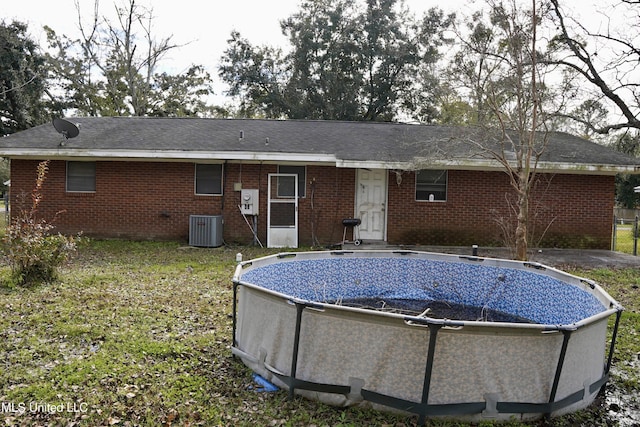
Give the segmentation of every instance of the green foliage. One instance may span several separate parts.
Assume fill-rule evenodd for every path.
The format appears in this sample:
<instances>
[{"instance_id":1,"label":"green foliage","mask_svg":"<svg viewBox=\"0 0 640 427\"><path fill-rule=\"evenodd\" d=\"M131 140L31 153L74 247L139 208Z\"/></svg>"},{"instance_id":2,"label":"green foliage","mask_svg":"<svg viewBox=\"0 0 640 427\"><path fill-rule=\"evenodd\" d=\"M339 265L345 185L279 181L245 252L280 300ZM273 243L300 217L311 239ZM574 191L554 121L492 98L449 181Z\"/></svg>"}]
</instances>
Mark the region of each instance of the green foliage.
<instances>
[{"instance_id":1,"label":"green foliage","mask_svg":"<svg viewBox=\"0 0 640 427\"><path fill-rule=\"evenodd\" d=\"M634 209L640 205L640 193L636 193L634 189L640 185L640 175L618 174L615 179L616 185L616 201L619 206L629 209Z\"/></svg>"},{"instance_id":2,"label":"green foliage","mask_svg":"<svg viewBox=\"0 0 640 427\"><path fill-rule=\"evenodd\" d=\"M477 112L471 104L461 98L461 97L450 94L442 97L441 98L439 109L440 111L438 123L457 126L477 125Z\"/></svg>"},{"instance_id":3,"label":"green foliage","mask_svg":"<svg viewBox=\"0 0 640 427\"><path fill-rule=\"evenodd\" d=\"M457 37L462 40L457 51L454 55L447 73L451 80L468 90L469 94L464 100L471 107L471 112L461 111L463 118L456 115L448 114L443 117L443 123L457 124L461 121L465 124L472 124L485 123L492 114L488 97L489 85L496 78L493 74L498 67L494 58L493 53L497 51L496 41L497 37L496 31L485 21L485 17L482 13L478 12L467 18L462 29L456 28ZM452 113L456 113L455 109Z\"/></svg>"},{"instance_id":4,"label":"green foliage","mask_svg":"<svg viewBox=\"0 0 640 427\"><path fill-rule=\"evenodd\" d=\"M47 74L44 57L39 53L37 44L27 36L27 24L14 21L8 25L5 21L0 21L0 137L44 123L48 120L50 105L43 98L47 87L47 83L44 76Z\"/></svg>"},{"instance_id":5,"label":"green foliage","mask_svg":"<svg viewBox=\"0 0 640 427\"><path fill-rule=\"evenodd\" d=\"M166 73L156 74L150 95L149 115L160 117L191 117L209 115L213 110L206 102L206 98L213 93L210 74L201 66L192 65L184 74L172 75Z\"/></svg>"},{"instance_id":6,"label":"green foliage","mask_svg":"<svg viewBox=\"0 0 640 427\"><path fill-rule=\"evenodd\" d=\"M8 190L8 186L4 184L10 179L10 160L6 158L0 158L0 192L4 194Z\"/></svg>"},{"instance_id":7,"label":"green foliage","mask_svg":"<svg viewBox=\"0 0 640 427\"><path fill-rule=\"evenodd\" d=\"M11 267L11 283L18 285L26 285L49 282L56 278L58 267L63 264L76 249L77 239L59 234L51 234L54 226L51 222L37 216L39 205L42 199L41 189L46 177L48 162L44 161L39 164L35 188L31 194L31 204L29 208L21 207L14 208L15 213L7 230L4 240L7 258Z\"/></svg>"},{"instance_id":8,"label":"green foliage","mask_svg":"<svg viewBox=\"0 0 640 427\"><path fill-rule=\"evenodd\" d=\"M575 126L572 133L573 133L586 139L592 140L598 138L598 135L592 130L604 125L607 118L608 112L605 106L600 101L591 99L586 99L571 112L571 116L574 118Z\"/></svg>"},{"instance_id":9,"label":"green foliage","mask_svg":"<svg viewBox=\"0 0 640 427\"><path fill-rule=\"evenodd\" d=\"M640 186L640 175L626 174L620 174L616 176L616 201L619 206L630 209L640 206L640 193L636 193L633 188ZM617 150L630 156L636 157L640 156L640 135L636 132L627 132L618 138L614 146Z\"/></svg>"},{"instance_id":10,"label":"green foliage","mask_svg":"<svg viewBox=\"0 0 640 427\"><path fill-rule=\"evenodd\" d=\"M268 46L257 47L234 31L222 58L218 74L229 87L228 94L240 99L241 115L301 119L390 121L405 113L424 122L432 122L437 112L435 94L440 86L432 68L440 56L439 49L443 43L442 30L448 26L452 18L435 9L428 11L422 19L416 19L396 0L359 1L355 0L306 0L300 3L299 11L281 22L283 32L289 39L292 49L288 55Z\"/></svg>"},{"instance_id":11,"label":"green foliage","mask_svg":"<svg viewBox=\"0 0 640 427\"><path fill-rule=\"evenodd\" d=\"M207 104L207 97L213 93L210 76L201 65L192 65L186 72L177 74L157 73L159 61L170 51L180 46L171 42L171 37L157 40L152 33L153 12L130 0L117 8L117 19L113 22L99 18L97 8L92 28L80 27L82 38L72 39L64 35L59 36L50 28L46 27L49 48L46 56L52 75L65 97L64 102L65 108L76 110L78 115L95 116L159 116L166 117L209 116L218 114L217 110ZM79 22L83 22L78 8Z\"/></svg>"}]
</instances>

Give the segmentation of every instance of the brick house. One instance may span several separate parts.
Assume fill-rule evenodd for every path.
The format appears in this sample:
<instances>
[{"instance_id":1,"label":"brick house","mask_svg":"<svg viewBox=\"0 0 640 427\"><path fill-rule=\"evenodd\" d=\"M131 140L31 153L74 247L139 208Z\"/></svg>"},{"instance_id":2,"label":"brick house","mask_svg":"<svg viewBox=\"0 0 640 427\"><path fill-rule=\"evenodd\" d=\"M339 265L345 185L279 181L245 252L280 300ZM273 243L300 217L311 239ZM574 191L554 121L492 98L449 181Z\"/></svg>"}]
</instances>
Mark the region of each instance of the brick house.
<instances>
[{"instance_id":1,"label":"brick house","mask_svg":"<svg viewBox=\"0 0 640 427\"><path fill-rule=\"evenodd\" d=\"M361 218L360 237L364 241L385 241L391 244L470 245L502 245L500 225L512 221L510 204L515 200L507 175L500 164L487 155L488 150L501 147L486 133L470 128L362 122L180 118L96 117L68 119L79 127L79 136L67 139L50 125L43 125L0 139L0 154L11 159L11 198L13 209L34 186L38 161L50 160L41 211L45 219L61 212L56 221L57 231L99 237L188 240L193 227L192 216L221 217L225 242L252 243L254 225L257 239L269 246L327 245L343 241L343 218ZM638 161L592 142L564 133L548 133L549 143L539 161L539 174L531 204L535 236L532 245L610 249L614 206L614 178L617 173L640 173Z\"/></svg>"}]
</instances>

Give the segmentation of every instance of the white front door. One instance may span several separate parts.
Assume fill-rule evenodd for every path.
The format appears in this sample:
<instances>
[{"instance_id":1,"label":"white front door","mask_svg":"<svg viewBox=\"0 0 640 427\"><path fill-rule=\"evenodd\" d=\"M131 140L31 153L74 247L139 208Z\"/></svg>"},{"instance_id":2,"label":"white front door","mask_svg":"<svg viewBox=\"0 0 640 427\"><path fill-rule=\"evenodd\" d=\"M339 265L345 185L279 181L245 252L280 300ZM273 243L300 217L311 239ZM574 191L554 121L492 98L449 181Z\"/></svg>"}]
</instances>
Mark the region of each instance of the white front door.
<instances>
[{"instance_id":1,"label":"white front door","mask_svg":"<svg viewBox=\"0 0 640 427\"><path fill-rule=\"evenodd\" d=\"M386 213L387 191L387 171L383 169L359 169L357 172L356 187L356 217L361 219L361 224L359 228L360 236L362 240L385 240Z\"/></svg>"}]
</instances>

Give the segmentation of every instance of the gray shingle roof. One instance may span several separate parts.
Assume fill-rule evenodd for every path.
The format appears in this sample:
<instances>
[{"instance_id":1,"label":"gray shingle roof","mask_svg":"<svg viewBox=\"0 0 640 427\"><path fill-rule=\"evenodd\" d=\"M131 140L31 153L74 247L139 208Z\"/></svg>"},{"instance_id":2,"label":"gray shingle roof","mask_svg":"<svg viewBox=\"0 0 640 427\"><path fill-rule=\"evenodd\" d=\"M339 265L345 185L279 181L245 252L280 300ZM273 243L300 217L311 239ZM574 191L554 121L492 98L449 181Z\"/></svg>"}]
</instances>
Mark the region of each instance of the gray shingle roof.
<instances>
[{"instance_id":1,"label":"gray shingle roof","mask_svg":"<svg viewBox=\"0 0 640 427\"><path fill-rule=\"evenodd\" d=\"M451 168L499 169L486 153L486 147L499 148L498 142L477 128L366 122L228 119L113 117L84 117L67 119L80 127L79 137L66 140L48 123L0 139L0 155L8 157L77 158L144 158L186 160L218 159L223 160L287 161L298 160L311 164L314 160L349 167L425 168L438 165ZM553 132L548 135L550 141L541 158L544 170L575 171L599 173L634 172L640 165L640 159L631 158L608 148L566 133Z\"/></svg>"}]
</instances>

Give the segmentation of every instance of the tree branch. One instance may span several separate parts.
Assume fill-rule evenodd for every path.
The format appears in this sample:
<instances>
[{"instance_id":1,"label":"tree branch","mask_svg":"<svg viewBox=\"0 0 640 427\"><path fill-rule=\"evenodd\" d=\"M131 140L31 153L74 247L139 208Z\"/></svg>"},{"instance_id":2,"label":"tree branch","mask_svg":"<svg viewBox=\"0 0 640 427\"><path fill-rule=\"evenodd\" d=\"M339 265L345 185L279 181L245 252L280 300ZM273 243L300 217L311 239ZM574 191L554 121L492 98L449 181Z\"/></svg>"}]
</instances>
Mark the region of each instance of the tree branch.
<instances>
[{"instance_id":1,"label":"tree branch","mask_svg":"<svg viewBox=\"0 0 640 427\"><path fill-rule=\"evenodd\" d=\"M599 128L591 127L596 133L606 134L611 130L619 129L629 127L640 129L640 121L636 116L629 106L604 80L595 66L590 55L581 44L571 37L565 24L564 17L559 5L559 0L551 0L553 11L557 17L561 33L556 39L566 45L581 64L579 65L566 60L550 60L545 63L564 65L576 71L583 76L590 82L600 89L603 95L614 103L619 109L627 121L624 123L609 125ZM640 0L626 0L637 4Z\"/></svg>"}]
</instances>

